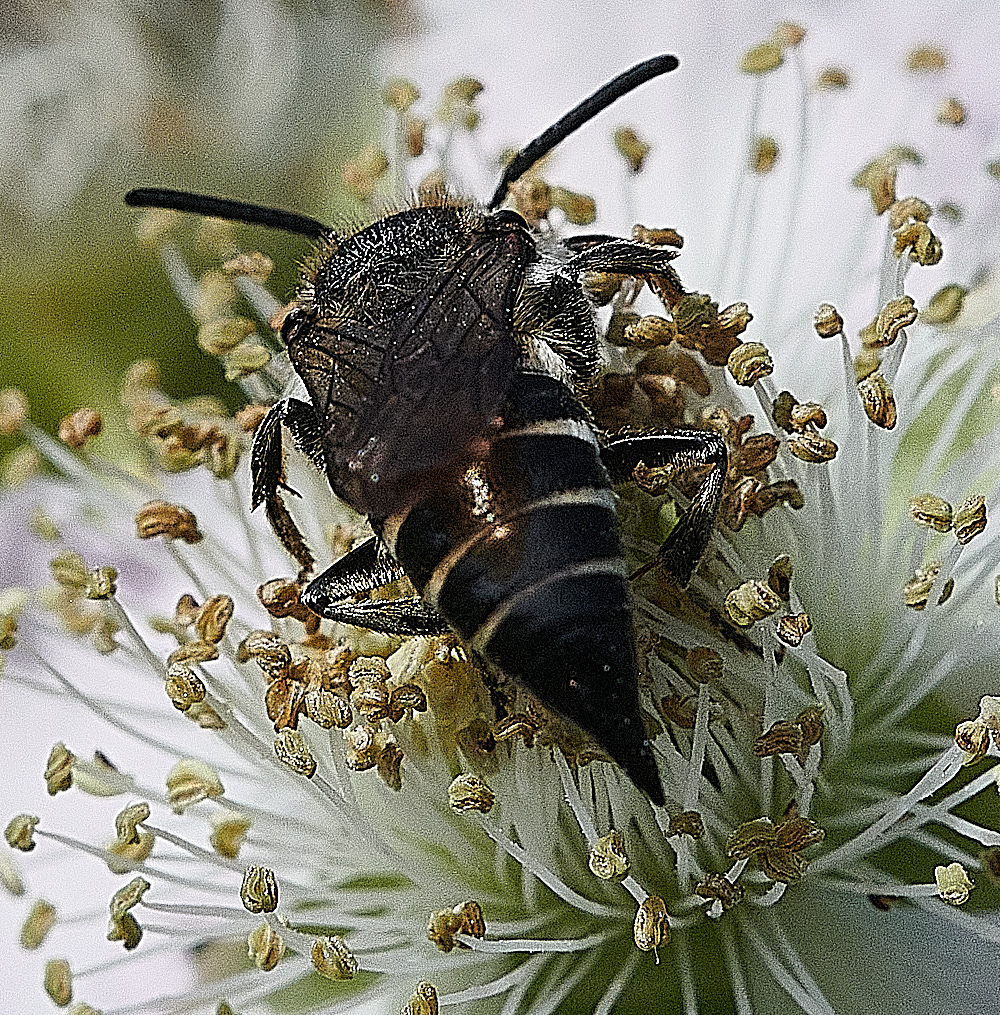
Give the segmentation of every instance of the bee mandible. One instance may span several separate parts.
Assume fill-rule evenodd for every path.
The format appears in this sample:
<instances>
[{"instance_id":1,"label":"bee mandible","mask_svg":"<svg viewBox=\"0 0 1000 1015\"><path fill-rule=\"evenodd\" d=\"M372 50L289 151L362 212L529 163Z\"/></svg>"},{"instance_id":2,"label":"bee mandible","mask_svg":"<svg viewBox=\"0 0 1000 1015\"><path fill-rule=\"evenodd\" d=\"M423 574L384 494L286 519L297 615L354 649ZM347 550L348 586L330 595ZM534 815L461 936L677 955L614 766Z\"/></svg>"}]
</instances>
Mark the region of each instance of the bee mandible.
<instances>
[{"instance_id":1,"label":"bee mandible","mask_svg":"<svg viewBox=\"0 0 1000 1015\"><path fill-rule=\"evenodd\" d=\"M678 66L677 58L664 54L636 65L605 84L522 149L507 166L487 206L441 194L345 236L313 219L285 211L179 191L146 189L129 192L126 203L187 211L291 231L318 241L318 253L281 327L281 338L309 396L276 402L259 426L252 447L253 507L263 503L279 537L307 574L314 563L280 497L284 485L282 429L326 476L334 493L367 519L374 534L305 586L301 599L325 618L384 632L419 635L454 631L492 673L509 676L593 737L655 805L665 803L660 772L640 714L636 639L624 550L616 516L613 484L631 481L636 465L706 469L701 485L654 559L676 583L686 584L706 549L722 497L728 455L720 434L695 430L602 433L593 424L583 399L597 375L600 355L594 308L580 281L589 272L605 272L681 285L669 263L676 252L606 235L575 236L556 244L532 230L518 213L501 207L511 184L568 135L635 87ZM414 598L358 602L360 596L406 575L419 594Z\"/></svg>"}]
</instances>

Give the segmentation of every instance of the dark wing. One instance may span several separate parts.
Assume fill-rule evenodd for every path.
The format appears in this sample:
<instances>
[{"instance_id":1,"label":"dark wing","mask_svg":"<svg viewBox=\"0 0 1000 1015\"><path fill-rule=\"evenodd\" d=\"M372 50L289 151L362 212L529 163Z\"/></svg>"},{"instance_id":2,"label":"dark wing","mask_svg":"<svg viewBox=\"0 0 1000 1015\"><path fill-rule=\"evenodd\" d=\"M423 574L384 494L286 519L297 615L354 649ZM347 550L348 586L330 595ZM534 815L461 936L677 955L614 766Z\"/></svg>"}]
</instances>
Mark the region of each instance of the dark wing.
<instances>
[{"instance_id":1,"label":"dark wing","mask_svg":"<svg viewBox=\"0 0 1000 1015\"><path fill-rule=\"evenodd\" d=\"M352 321L310 331L289 344L293 364L307 385L317 410L330 420L327 460L331 483L338 494L367 516L383 517L400 505L400 490L415 476L425 476L464 456L477 439L486 434L498 413L518 365L520 353L512 331L513 310L527 264L534 255L534 245L525 229L511 226L495 228L489 219L487 228L470 235L468 245L451 266L434 276L391 322L386 331Z\"/></svg>"}]
</instances>

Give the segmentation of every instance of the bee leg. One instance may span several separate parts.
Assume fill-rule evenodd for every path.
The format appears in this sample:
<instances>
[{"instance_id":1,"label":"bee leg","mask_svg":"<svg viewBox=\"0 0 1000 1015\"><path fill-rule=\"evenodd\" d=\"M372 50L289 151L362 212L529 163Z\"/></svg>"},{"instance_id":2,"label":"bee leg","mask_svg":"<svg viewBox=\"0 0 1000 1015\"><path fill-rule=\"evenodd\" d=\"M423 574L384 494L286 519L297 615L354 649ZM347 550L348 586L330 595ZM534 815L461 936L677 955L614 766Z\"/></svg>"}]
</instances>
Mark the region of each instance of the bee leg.
<instances>
[{"instance_id":1,"label":"bee leg","mask_svg":"<svg viewBox=\"0 0 1000 1015\"><path fill-rule=\"evenodd\" d=\"M678 255L679 251L645 244L626 239L583 236L569 248L577 251L567 263L567 269L577 277L589 272L618 273L647 280L654 291L663 300L670 304L682 297L685 291L677 274L669 262Z\"/></svg>"},{"instance_id":2,"label":"bee leg","mask_svg":"<svg viewBox=\"0 0 1000 1015\"><path fill-rule=\"evenodd\" d=\"M601 244L607 243L622 238L609 234L576 234L566 237L562 241L563 245L574 254Z\"/></svg>"},{"instance_id":3,"label":"bee leg","mask_svg":"<svg viewBox=\"0 0 1000 1015\"><path fill-rule=\"evenodd\" d=\"M574 275L589 271L612 272L640 277L660 273L674 274L669 262L678 256L678 250L653 246L622 238L595 236L576 237L577 242L568 241L567 246L576 251L567 264L567 269Z\"/></svg>"},{"instance_id":4,"label":"bee leg","mask_svg":"<svg viewBox=\"0 0 1000 1015\"><path fill-rule=\"evenodd\" d=\"M289 398L278 402L271 408L256 430L251 450L252 495L251 504L253 509L264 503L268 520L282 544L300 566L300 577L307 575L314 567L314 559L301 532L289 513L279 491L284 490L294 494L285 482L281 426L286 426L291 433L297 447L321 470L325 471L319 424L312 406L305 402Z\"/></svg>"},{"instance_id":5,"label":"bee leg","mask_svg":"<svg viewBox=\"0 0 1000 1015\"><path fill-rule=\"evenodd\" d=\"M314 612L328 619L389 634L416 635L430 635L446 633L452 630L440 615L426 606L419 597L414 597L356 602L356 598L407 576L402 568L384 549L377 538L373 537L352 550L337 561L307 586L301 596L301 601Z\"/></svg>"},{"instance_id":6,"label":"bee leg","mask_svg":"<svg viewBox=\"0 0 1000 1015\"><path fill-rule=\"evenodd\" d=\"M325 460L322 448L320 425L314 409L309 403L288 397L274 404L256 429L251 450L251 470L253 482L252 507L255 508L269 497L275 496L280 488L293 492L285 484L282 448L281 425L287 427L300 451L307 456L320 471L325 471Z\"/></svg>"},{"instance_id":7,"label":"bee leg","mask_svg":"<svg viewBox=\"0 0 1000 1015\"><path fill-rule=\"evenodd\" d=\"M649 468L666 468L677 475L692 468L708 466L710 470L703 480L696 494L653 560L630 577L634 579L654 567L662 565L677 582L686 586L701 559L709 540L721 502L728 465L728 455L725 443L718 433L707 431L658 432L609 438L601 451L601 458L614 483L635 482L634 470L640 463Z\"/></svg>"}]
</instances>

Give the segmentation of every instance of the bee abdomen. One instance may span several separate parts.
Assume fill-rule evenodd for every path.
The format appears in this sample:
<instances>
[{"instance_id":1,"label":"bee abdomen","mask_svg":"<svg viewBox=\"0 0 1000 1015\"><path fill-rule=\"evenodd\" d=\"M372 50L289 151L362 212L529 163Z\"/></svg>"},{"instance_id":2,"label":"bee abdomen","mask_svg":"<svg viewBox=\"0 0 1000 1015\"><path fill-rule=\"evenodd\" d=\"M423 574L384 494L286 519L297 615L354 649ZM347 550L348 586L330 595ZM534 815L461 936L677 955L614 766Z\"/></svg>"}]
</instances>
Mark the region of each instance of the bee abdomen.
<instances>
[{"instance_id":1,"label":"bee abdomen","mask_svg":"<svg viewBox=\"0 0 1000 1015\"><path fill-rule=\"evenodd\" d=\"M522 667L499 663L523 652L507 618L529 614L534 618L526 627L548 638L609 618L624 632L610 641L631 641L631 622L623 551L609 477L602 464L596 438L571 392L557 379L541 374L519 374L504 406L503 424L480 460L456 464L453 471L386 527L387 542L428 605L437 610L472 647L516 676Z\"/></svg>"},{"instance_id":2,"label":"bee abdomen","mask_svg":"<svg viewBox=\"0 0 1000 1015\"><path fill-rule=\"evenodd\" d=\"M637 663L627 584L624 574L595 570L590 573L566 573L552 577L493 614L476 639L480 653L504 672L514 674L544 701L558 703L557 707L605 741L604 727L619 726L623 718L637 713L635 681ZM604 709L608 713L603 721L594 720Z\"/></svg>"},{"instance_id":3,"label":"bee abdomen","mask_svg":"<svg viewBox=\"0 0 1000 1015\"><path fill-rule=\"evenodd\" d=\"M624 562L613 509L598 490L578 494L568 493L528 506L522 514L491 527L480 539L443 559L425 590L425 598L469 641L477 647L490 639L482 630L485 624L495 628L498 617L523 599L542 594L540 590L552 584L578 584L582 576L596 574L624 575Z\"/></svg>"},{"instance_id":4,"label":"bee abdomen","mask_svg":"<svg viewBox=\"0 0 1000 1015\"><path fill-rule=\"evenodd\" d=\"M489 665L518 680L546 704L584 727L656 802L663 802L658 772L640 716L636 678L638 669L628 581L610 479L602 464L596 437L570 393L557 379L541 375L521 375L505 407L503 424L480 459L461 463L384 526L383 537L423 597Z\"/></svg>"},{"instance_id":5,"label":"bee abdomen","mask_svg":"<svg viewBox=\"0 0 1000 1015\"><path fill-rule=\"evenodd\" d=\"M597 440L572 394L558 379L538 374L518 375L503 410L503 424L489 442L488 450L479 460L461 462L386 526L384 537L428 605L438 610L468 642L489 640L478 633L486 622L540 586L560 577L593 573L624 574L624 559L609 476L601 462Z\"/></svg>"}]
</instances>

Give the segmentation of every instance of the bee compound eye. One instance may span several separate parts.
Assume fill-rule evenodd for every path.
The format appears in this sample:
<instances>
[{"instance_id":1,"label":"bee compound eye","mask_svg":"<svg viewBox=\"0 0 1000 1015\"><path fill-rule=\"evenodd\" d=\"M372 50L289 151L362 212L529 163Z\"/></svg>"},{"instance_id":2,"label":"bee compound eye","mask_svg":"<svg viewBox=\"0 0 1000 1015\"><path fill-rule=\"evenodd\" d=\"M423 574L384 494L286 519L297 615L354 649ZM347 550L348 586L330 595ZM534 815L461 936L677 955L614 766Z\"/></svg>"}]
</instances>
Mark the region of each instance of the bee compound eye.
<instances>
[{"instance_id":1,"label":"bee compound eye","mask_svg":"<svg viewBox=\"0 0 1000 1015\"><path fill-rule=\"evenodd\" d=\"M304 310L300 307L293 307L284 317L281 322L280 329L281 337L287 342L288 338L292 333L302 322L304 318Z\"/></svg>"},{"instance_id":2,"label":"bee compound eye","mask_svg":"<svg viewBox=\"0 0 1000 1015\"><path fill-rule=\"evenodd\" d=\"M509 209L503 209L494 213L492 217L494 223L500 231L512 231L516 229L529 229L528 222L518 213Z\"/></svg>"}]
</instances>

